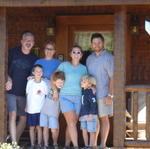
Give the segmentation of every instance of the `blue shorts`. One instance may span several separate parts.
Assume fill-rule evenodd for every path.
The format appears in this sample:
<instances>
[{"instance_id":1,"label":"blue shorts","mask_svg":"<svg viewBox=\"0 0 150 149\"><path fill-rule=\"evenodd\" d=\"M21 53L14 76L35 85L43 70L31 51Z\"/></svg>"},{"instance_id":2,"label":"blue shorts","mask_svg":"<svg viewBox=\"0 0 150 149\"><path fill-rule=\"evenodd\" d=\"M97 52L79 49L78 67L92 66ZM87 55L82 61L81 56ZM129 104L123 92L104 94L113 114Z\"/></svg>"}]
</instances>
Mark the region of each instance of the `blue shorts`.
<instances>
[{"instance_id":1,"label":"blue shorts","mask_svg":"<svg viewBox=\"0 0 150 149\"><path fill-rule=\"evenodd\" d=\"M39 126L40 118L40 113L31 114L27 113L27 125L30 126Z\"/></svg>"},{"instance_id":2,"label":"blue shorts","mask_svg":"<svg viewBox=\"0 0 150 149\"><path fill-rule=\"evenodd\" d=\"M94 117L92 121L81 121L80 123L80 127L81 129L85 129L89 132L96 132L97 126L97 120L99 119Z\"/></svg>"},{"instance_id":3,"label":"blue shorts","mask_svg":"<svg viewBox=\"0 0 150 149\"><path fill-rule=\"evenodd\" d=\"M53 129L59 129L59 125L58 118L53 116L49 116L43 113L41 113L40 116L40 126L43 127L47 127Z\"/></svg>"},{"instance_id":4,"label":"blue shorts","mask_svg":"<svg viewBox=\"0 0 150 149\"><path fill-rule=\"evenodd\" d=\"M62 113L63 113L71 111L75 111L76 114L79 114L80 113L81 103L81 96L77 96L65 95L60 95L60 106Z\"/></svg>"}]
</instances>

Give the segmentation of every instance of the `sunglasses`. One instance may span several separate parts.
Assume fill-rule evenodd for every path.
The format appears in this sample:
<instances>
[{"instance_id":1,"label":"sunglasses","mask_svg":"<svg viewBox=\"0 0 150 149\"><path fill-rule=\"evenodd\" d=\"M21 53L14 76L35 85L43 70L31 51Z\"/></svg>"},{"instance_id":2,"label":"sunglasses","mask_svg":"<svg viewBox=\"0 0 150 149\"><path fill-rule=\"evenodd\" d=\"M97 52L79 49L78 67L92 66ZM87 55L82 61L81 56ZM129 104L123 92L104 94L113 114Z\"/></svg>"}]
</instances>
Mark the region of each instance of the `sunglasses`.
<instances>
[{"instance_id":1,"label":"sunglasses","mask_svg":"<svg viewBox=\"0 0 150 149\"><path fill-rule=\"evenodd\" d=\"M45 50L50 50L50 51L55 49L51 48L45 48Z\"/></svg>"},{"instance_id":2,"label":"sunglasses","mask_svg":"<svg viewBox=\"0 0 150 149\"><path fill-rule=\"evenodd\" d=\"M79 51L75 52L77 51L72 51L72 54L81 54L81 52Z\"/></svg>"}]
</instances>

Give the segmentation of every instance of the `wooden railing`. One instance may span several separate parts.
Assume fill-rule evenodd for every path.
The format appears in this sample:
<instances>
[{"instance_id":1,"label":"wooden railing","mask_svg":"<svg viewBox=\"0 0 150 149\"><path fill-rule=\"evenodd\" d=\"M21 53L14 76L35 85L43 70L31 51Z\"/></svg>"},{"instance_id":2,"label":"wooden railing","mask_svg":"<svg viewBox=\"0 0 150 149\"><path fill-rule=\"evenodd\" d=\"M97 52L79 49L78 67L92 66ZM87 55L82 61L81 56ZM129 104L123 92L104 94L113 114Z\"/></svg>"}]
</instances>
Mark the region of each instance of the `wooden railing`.
<instances>
[{"instance_id":1,"label":"wooden railing","mask_svg":"<svg viewBox=\"0 0 150 149\"><path fill-rule=\"evenodd\" d=\"M131 108L129 112L127 110L126 113L128 114L126 124L126 134L131 135L128 137L126 136L125 142L125 146L130 147L146 147L150 148L150 85L129 85L125 87L125 92L129 94L130 92L130 99ZM143 100L145 100L146 112L146 119L145 123L139 123L138 120L139 99L139 95L140 93L144 93L146 95L143 97L147 98ZM142 130L147 133L146 134L145 139L141 140L140 139L138 136L141 130Z\"/></svg>"}]
</instances>

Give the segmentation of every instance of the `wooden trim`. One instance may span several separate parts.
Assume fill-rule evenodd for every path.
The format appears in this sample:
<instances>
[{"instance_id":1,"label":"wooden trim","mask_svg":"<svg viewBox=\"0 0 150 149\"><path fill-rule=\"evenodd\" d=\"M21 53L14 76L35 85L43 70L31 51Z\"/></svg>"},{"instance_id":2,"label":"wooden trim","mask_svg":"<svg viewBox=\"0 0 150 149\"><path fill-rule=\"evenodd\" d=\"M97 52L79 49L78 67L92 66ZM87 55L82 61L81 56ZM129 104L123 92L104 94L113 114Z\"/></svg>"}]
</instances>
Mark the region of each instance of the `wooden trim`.
<instances>
[{"instance_id":1,"label":"wooden trim","mask_svg":"<svg viewBox=\"0 0 150 149\"><path fill-rule=\"evenodd\" d=\"M7 39L6 34L6 9L4 8L0 8L0 23L1 21L0 26L0 57L1 55L0 60L0 111L1 109L0 116L0 142L4 141L5 136L6 138L7 128L7 119L6 108L5 91L5 82L6 78L5 80L6 66L6 54L7 48L6 43Z\"/></svg>"},{"instance_id":2,"label":"wooden trim","mask_svg":"<svg viewBox=\"0 0 150 149\"><path fill-rule=\"evenodd\" d=\"M113 141L114 147L118 147L122 148L124 147L125 133L126 128L125 119L125 94L124 90L125 82L125 76L126 62L125 58L126 54L126 42L127 24L127 15L126 10L123 6L121 9L121 10L115 13L115 32L114 30L115 36L115 45L114 56L115 54L114 61L114 94L115 92L114 99L114 122Z\"/></svg>"},{"instance_id":3,"label":"wooden trim","mask_svg":"<svg viewBox=\"0 0 150 149\"><path fill-rule=\"evenodd\" d=\"M0 2L0 6L3 7L37 7L54 6L86 6L103 5L101 6L106 5L146 5L150 4L150 1L146 0L91 0L93 1L89 0L1 0Z\"/></svg>"},{"instance_id":4,"label":"wooden trim","mask_svg":"<svg viewBox=\"0 0 150 149\"><path fill-rule=\"evenodd\" d=\"M130 147L139 148L140 146L140 149L143 148L148 148L149 149L150 145L150 141L143 141L139 140L135 141L131 141L127 140L129 141L125 141L125 145L126 147Z\"/></svg>"},{"instance_id":5,"label":"wooden trim","mask_svg":"<svg viewBox=\"0 0 150 149\"><path fill-rule=\"evenodd\" d=\"M57 16L56 18L56 22L60 24L73 25L86 25L84 24L91 25L105 25L112 24L113 26L114 22L114 18L113 15L81 15L79 16Z\"/></svg>"},{"instance_id":6,"label":"wooden trim","mask_svg":"<svg viewBox=\"0 0 150 149\"><path fill-rule=\"evenodd\" d=\"M127 85L125 88L125 92L150 92L150 85Z\"/></svg>"}]
</instances>

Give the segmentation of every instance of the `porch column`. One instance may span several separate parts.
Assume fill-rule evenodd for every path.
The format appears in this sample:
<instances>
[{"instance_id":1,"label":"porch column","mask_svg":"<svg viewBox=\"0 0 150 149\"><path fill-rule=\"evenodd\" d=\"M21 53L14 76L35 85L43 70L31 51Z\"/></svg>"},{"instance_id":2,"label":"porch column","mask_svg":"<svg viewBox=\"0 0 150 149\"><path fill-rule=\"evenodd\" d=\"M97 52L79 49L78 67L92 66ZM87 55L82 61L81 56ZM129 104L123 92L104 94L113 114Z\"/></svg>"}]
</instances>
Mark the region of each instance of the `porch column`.
<instances>
[{"instance_id":1,"label":"porch column","mask_svg":"<svg viewBox=\"0 0 150 149\"><path fill-rule=\"evenodd\" d=\"M5 90L5 76L7 60L7 46L6 29L6 8L0 8L0 142L4 141L5 135L6 137L7 129L7 120L6 107Z\"/></svg>"},{"instance_id":2,"label":"porch column","mask_svg":"<svg viewBox=\"0 0 150 149\"><path fill-rule=\"evenodd\" d=\"M125 59L126 53L125 55L126 47L126 36L127 28L126 30L127 18L126 9L125 7L121 7L120 10L116 11L115 14L115 30L114 28L115 34L115 45L114 56L115 54L114 61L114 119L113 138L113 144L115 148L120 148L124 147L125 131L125 94L124 90L125 84L125 76L126 68L125 70L126 61L126 57Z\"/></svg>"}]
</instances>

